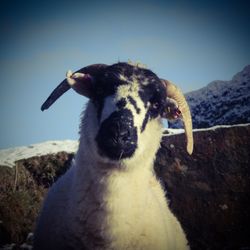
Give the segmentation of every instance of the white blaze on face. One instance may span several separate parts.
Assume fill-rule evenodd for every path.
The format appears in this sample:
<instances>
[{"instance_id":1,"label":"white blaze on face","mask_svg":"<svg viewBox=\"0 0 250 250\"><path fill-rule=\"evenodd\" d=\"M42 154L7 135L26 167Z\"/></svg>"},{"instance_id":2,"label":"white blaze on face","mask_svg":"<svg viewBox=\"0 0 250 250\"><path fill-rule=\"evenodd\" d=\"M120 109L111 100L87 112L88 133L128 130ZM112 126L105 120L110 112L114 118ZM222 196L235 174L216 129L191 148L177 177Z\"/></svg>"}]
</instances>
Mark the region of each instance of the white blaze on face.
<instances>
[{"instance_id":1,"label":"white blaze on face","mask_svg":"<svg viewBox=\"0 0 250 250\"><path fill-rule=\"evenodd\" d=\"M125 108L131 111L133 118L134 125L137 129L137 132L139 132L146 114L146 110L145 109L144 104L139 95L140 86L137 80L134 77L133 81L128 84L120 85L118 88L116 98L116 102L117 102L123 98L126 100L126 104ZM135 107L129 100L129 98L132 98L136 103L137 108L141 111L138 113Z\"/></svg>"},{"instance_id":2,"label":"white blaze on face","mask_svg":"<svg viewBox=\"0 0 250 250\"><path fill-rule=\"evenodd\" d=\"M109 96L105 98L103 108L101 117L100 122L102 122L110 116L113 112L117 110L116 102L115 100L115 96L113 95L111 96Z\"/></svg>"}]
</instances>

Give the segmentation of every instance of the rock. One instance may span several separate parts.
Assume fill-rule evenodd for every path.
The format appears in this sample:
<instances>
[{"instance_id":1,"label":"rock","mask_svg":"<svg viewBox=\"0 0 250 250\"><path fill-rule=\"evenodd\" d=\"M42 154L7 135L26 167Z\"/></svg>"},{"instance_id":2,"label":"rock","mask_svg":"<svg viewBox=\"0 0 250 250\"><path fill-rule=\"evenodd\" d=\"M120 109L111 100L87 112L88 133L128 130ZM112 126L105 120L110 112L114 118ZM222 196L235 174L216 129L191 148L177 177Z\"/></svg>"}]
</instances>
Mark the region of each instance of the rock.
<instances>
[{"instance_id":1,"label":"rock","mask_svg":"<svg viewBox=\"0 0 250 250\"><path fill-rule=\"evenodd\" d=\"M14 168L4 166L0 166L0 226L0 246L14 242L15 243L20 244L24 242L28 234L33 231L34 226L37 215L40 209L40 207L47 190L59 176L63 174L69 167L73 154L69 154L64 152L58 152L60 153L34 157L27 159L17 161Z\"/></svg>"},{"instance_id":2,"label":"rock","mask_svg":"<svg viewBox=\"0 0 250 250\"><path fill-rule=\"evenodd\" d=\"M185 141L184 134L165 136L162 141L162 146L158 153L155 165L155 170L165 185L172 210L180 220L187 234L192 249L250 249L249 225L250 219L250 125L246 126L234 126L225 128L219 127L201 131L194 132L194 152L190 157L185 150Z\"/></svg>"}]
</instances>

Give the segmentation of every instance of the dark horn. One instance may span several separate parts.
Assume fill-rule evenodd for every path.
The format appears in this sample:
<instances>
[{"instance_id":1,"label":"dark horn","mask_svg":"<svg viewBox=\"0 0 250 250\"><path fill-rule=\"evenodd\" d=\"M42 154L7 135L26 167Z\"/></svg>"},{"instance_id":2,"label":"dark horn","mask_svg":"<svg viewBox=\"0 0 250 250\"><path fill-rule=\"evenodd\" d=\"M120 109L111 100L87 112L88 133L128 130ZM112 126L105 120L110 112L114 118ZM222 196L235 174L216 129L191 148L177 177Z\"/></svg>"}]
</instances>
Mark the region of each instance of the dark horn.
<instances>
[{"instance_id":1,"label":"dark horn","mask_svg":"<svg viewBox=\"0 0 250 250\"><path fill-rule=\"evenodd\" d=\"M67 80L68 79L64 79L53 91L41 107L42 112L43 111L47 109L59 98L72 87L75 91L79 93L88 97L91 97L86 93L89 93L89 89L84 89L89 87L89 83L91 77L94 78L100 71L101 70L108 66L104 64L94 64L83 68L79 70L74 73L80 73L88 75L88 77L84 77L79 80L77 84L77 86L70 85ZM84 84L85 82L88 83L88 84Z\"/></svg>"},{"instance_id":2,"label":"dark horn","mask_svg":"<svg viewBox=\"0 0 250 250\"><path fill-rule=\"evenodd\" d=\"M71 87L68 83L66 79L58 85L53 91L47 99L43 104L41 107L42 112L43 111L47 109L61 96L71 88Z\"/></svg>"}]
</instances>

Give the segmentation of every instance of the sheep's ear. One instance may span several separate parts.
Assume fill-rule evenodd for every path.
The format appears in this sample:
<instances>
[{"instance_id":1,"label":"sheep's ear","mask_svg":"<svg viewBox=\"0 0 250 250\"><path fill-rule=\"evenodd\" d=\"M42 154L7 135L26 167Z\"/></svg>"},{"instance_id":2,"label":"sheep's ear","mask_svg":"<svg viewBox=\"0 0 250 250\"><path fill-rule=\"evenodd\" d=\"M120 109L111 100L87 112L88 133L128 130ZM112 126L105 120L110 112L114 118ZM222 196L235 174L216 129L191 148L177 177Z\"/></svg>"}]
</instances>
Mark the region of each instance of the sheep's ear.
<instances>
[{"instance_id":1,"label":"sheep's ear","mask_svg":"<svg viewBox=\"0 0 250 250\"><path fill-rule=\"evenodd\" d=\"M93 86L94 78L89 74L85 74L80 72L72 73L72 71L68 71L66 75L66 80L67 82L70 86L73 89L79 94L84 96L90 98L93 96Z\"/></svg>"},{"instance_id":2,"label":"sheep's ear","mask_svg":"<svg viewBox=\"0 0 250 250\"><path fill-rule=\"evenodd\" d=\"M163 79L161 80L166 90L167 98L164 118L169 119L173 119L182 118L184 126L186 136L187 144L187 152L192 155L193 149L193 141L192 124L192 120L190 110L185 98L183 94L180 89L171 82Z\"/></svg>"},{"instance_id":3,"label":"sheep's ear","mask_svg":"<svg viewBox=\"0 0 250 250\"><path fill-rule=\"evenodd\" d=\"M59 98L66 92L71 88L81 95L90 98L93 96L93 84L95 80L96 75L98 75L102 69L103 69L108 66L107 65L101 64L94 64L79 70L74 73L71 72L73 71L68 71L66 75L66 79L63 80L53 91L41 107L42 112L43 111L47 109Z\"/></svg>"}]
</instances>

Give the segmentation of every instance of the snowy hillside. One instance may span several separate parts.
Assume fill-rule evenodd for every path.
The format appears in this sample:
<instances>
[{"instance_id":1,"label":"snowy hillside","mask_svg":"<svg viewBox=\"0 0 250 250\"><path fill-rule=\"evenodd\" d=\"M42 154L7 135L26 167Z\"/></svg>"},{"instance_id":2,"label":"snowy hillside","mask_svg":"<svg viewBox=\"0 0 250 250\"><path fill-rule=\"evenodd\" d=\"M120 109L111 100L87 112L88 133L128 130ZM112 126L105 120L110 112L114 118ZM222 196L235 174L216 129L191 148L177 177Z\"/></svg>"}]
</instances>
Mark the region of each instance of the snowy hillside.
<instances>
[{"instance_id":1,"label":"snowy hillside","mask_svg":"<svg viewBox=\"0 0 250 250\"><path fill-rule=\"evenodd\" d=\"M15 161L17 161L23 159L27 159L36 156L40 156L50 154L55 154L59 152L63 152L71 153L76 152L76 151L78 147L78 141L69 140L65 140L63 141L49 141L41 143L31 145L0 150L0 166L7 166L12 167L15 165Z\"/></svg>"},{"instance_id":2,"label":"snowy hillside","mask_svg":"<svg viewBox=\"0 0 250 250\"><path fill-rule=\"evenodd\" d=\"M196 91L190 92L185 95L190 106L193 120L193 124L194 128L205 128L217 125L227 124L235 124L250 123L250 65L248 65L242 71L238 73L229 81L214 81L209 84L205 87ZM179 127L179 124L173 125L170 127Z\"/></svg>"}]
</instances>

